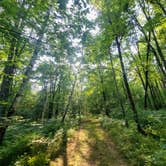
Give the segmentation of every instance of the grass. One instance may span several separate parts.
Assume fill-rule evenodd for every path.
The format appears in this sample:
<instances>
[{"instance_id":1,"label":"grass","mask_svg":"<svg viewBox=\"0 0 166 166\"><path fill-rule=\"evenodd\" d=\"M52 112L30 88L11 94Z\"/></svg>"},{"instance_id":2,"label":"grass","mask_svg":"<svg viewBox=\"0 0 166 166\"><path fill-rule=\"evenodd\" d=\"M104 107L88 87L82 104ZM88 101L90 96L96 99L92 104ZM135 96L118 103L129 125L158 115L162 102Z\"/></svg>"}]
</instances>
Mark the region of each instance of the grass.
<instances>
[{"instance_id":1,"label":"grass","mask_svg":"<svg viewBox=\"0 0 166 166\"><path fill-rule=\"evenodd\" d=\"M93 119L84 120L81 124L79 129L74 132L73 131L73 136L67 141L66 146L66 150L57 158L51 162L51 166L60 166L64 165L65 166L70 165L77 166L75 165L88 166L94 166L92 165L99 166L110 166L110 165L114 166L118 166L123 165L123 166L127 165L127 164L119 153L111 139L110 139L105 131L101 128L99 120L93 117Z\"/></svg>"}]
</instances>

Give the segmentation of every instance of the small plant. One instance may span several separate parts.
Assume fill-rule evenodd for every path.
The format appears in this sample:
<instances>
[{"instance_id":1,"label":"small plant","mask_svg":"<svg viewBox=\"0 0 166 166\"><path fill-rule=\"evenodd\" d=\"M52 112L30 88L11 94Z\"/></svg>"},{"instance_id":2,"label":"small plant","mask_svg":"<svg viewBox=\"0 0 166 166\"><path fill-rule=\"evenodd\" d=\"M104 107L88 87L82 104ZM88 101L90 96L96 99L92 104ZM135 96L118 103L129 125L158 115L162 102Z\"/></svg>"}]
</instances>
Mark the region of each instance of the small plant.
<instances>
[{"instance_id":1,"label":"small plant","mask_svg":"<svg viewBox=\"0 0 166 166\"><path fill-rule=\"evenodd\" d=\"M148 133L152 133L160 136L160 140L154 138L150 136L145 136L141 134L139 134L136 130L136 126L134 122L130 120L129 122L130 124L130 128L127 128L122 125L124 121L116 119L111 119L107 117L104 117L101 121L102 126L107 130L110 135L117 146L124 156L126 158L130 161L132 165L136 165L155 166L165 166L166 164L166 148L164 132L163 128L166 128L163 116L163 111L159 112L157 118L155 112L154 114L146 112L146 116L142 116L141 122L144 124L144 130Z\"/></svg>"}]
</instances>

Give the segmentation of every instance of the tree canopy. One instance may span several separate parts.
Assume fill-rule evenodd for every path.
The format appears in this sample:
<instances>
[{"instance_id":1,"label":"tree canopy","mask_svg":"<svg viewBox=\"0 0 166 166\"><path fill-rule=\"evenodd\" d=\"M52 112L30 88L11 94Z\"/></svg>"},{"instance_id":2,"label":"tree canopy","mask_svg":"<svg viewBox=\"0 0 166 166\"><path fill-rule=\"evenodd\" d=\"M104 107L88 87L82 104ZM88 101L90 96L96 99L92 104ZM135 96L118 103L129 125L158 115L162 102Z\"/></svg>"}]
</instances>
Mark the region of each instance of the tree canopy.
<instances>
[{"instance_id":1,"label":"tree canopy","mask_svg":"<svg viewBox=\"0 0 166 166\"><path fill-rule=\"evenodd\" d=\"M4 146L5 139L8 140L8 133L12 133L11 128L14 124L20 126L23 120L27 124L32 122L39 123L43 126L43 133L51 126L50 132L54 132L64 127L66 123L70 126L80 121L80 119L91 115L108 119L121 120L125 125L118 130L132 130L140 136L142 141L146 138L159 141L161 146L161 156L157 158L154 153L156 147L150 151L150 159L140 159L140 164L137 160L137 165L146 165L145 162L156 165L164 165L164 150L165 132L164 127L166 100L166 49L165 45L166 39L166 4L164 0L68 0L49 0L45 1L37 0L2 0L0 3L0 143ZM0 158L0 162L6 160L5 157ZM102 124L107 127L103 119ZM151 160L155 156L155 161Z\"/></svg>"}]
</instances>

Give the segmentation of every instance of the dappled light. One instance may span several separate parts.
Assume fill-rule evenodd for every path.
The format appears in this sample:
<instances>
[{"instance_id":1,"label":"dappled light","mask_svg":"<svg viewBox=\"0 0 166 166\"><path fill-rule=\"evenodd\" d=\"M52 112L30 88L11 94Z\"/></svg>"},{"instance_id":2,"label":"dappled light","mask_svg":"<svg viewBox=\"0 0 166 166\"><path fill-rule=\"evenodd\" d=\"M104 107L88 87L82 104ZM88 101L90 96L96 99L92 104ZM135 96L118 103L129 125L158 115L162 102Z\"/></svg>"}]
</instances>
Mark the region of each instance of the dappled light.
<instances>
[{"instance_id":1,"label":"dappled light","mask_svg":"<svg viewBox=\"0 0 166 166\"><path fill-rule=\"evenodd\" d=\"M53 161L52 160L50 165L55 166L67 165L64 163L68 163L68 165L73 165L78 166L76 165L89 166L97 165L100 166L105 166L109 165L116 166L123 166L128 165L119 153L118 153L116 148L114 144L105 132L101 129L99 120L95 119L90 119L87 121L82 121L80 125L80 128L74 133L72 138L69 139L66 145L66 151L59 157ZM63 161L65 157L66 161Z\"/></svg>"},{"instance_id":2,"label":"dappled light","mask_svg":"<svg viewBox=\"0 0 166 166\"><path fill-rule=\"evenodd\" d=\"M42 0L0 0L0 7L0 166L166 166L166 161L166 46L166 4L164 0Z\"/></svg>"}]
</instances>

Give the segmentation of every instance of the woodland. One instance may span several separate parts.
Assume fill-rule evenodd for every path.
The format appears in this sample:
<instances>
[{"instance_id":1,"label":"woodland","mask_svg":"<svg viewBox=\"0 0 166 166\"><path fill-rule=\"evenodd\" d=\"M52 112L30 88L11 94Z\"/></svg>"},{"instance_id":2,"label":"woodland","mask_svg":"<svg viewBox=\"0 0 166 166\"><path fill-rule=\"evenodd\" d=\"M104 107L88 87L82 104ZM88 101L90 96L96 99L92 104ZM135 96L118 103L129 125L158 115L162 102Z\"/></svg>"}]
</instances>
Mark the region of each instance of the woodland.
<instances>
[{"instance_id":1,"label":"woodland","mask_svg":"<svg viewBox=\"0 0 166 166\"><path fill-rule=\"evenodd\" d=\"M0 7L0 166L43 166L47 165L54 166L166 166L166 44L166 0L160 0L0 0Z\"/></svg>"}]
</instances>

